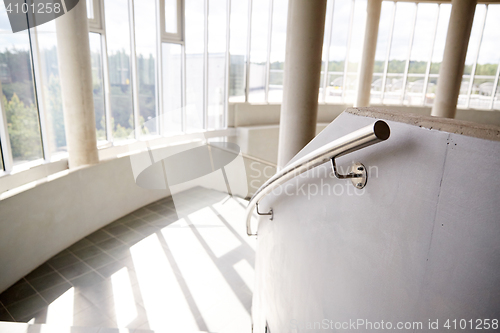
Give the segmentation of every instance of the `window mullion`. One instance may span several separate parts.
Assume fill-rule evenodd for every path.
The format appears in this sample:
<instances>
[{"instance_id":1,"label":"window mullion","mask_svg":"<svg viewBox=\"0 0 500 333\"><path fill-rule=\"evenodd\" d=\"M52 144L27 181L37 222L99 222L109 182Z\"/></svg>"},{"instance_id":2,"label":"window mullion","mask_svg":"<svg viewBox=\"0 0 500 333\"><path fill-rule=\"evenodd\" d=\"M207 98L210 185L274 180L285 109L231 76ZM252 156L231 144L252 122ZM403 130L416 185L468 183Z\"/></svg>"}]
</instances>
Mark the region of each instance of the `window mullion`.
<instances>
[{"instance_id":1,"label":"window mullion","mask_svg":"<svg viewBox=\"0 0 500 333\"><path fill-rule=\"evenodd\" d=\"M436 19L433 31L433 37L431 46L429 54L428 63L427 63L425 75L423 87L423 96L421 105L424 106L425 104L428 86L430 71L435 44L436 38L439 19L441 11L441 4L438 4L437 11Z\"/></svg>"},{"instance_id":2,"label":"window mullion","mask_svg":"<svg viewBox=\"0 0 500 333\"><path fill-rule=\"evenodd\" d=\"M466 98L466 103L465 108L469 108L470 104L470 97L472 92L472 88L474 80L477 63L482 42L483 36L488 10L488 6L486 3L485 8L486 6L485 11L481 24L481 28L479 40L477 47L475 56L473 64L470 75L468 90Z\"/></svg>"},{"instance_id":3,"label":"window mullion","mask_svg":"<svg viewBox=\"0 0 500 333\"><path fill-rule=\"evenodd\" d=\"M3 93L2 84L0 80L0 141L1 149L3 164L4 169L7 173L11 171L13 166L13 157L12 152L8 130L7 118L6 113L6 107L3 102Z\"/></svg>"},{"instance_id":4,"label":"window mullion","mask_svg":"<svg viewBox=\"0 0 500 333\"><path fill-rule=\"evenodd\" d=\"M265 100L264 98L265 103L268 103L269 88L270 70L270 60L271 48L272 36L273 14L273 6L274 2L273 0L269 0L269 7L268 11L269 15L268 22L268 26L267 47L266 70L265 83Z\"/></svg>"},{"instance_id":5,"label":"window mullion","mask_svg":"<svg viewBox=\"0 0 500 333\"><path fill-rule=\"evenodd\" d=\"M229 93L230 68L230 33L231 11L231 0L226 0L226 46L225 61L226 65L225 70L225 84L224 103L223 126L223 128L227 128L227 121Z\"/></svg>"},{"instance_id":6,"label":"window mullion","mask_svg":"<svg viewBox=\"0 0 500 333\"><path fill-rule=\"evenodd\" d=\"M130 36L131 60L130 58L131 68L132 87L133 105L133 113L134 123L135 131L134 129L135 137L137 140L140 138L141 130L139 117L140 113L139 106L138 80L137 61L135 39L135 31L134 8L134 0L129 0L129 16Z\"/></svg>"},{"instance_id":7,"label":"window mullion","mask_svg":"<svg viewBox=\"0 0 500 333\"><path fill-rule=\"evenodd\" d=\"M415 34L415 30L418 12L418 5L419 4L415 3L414 15L413 19L411 35L408 48L408 52L404 71L403 75L402 88L402 93L400 99L400 103L404 105L404 99L406 94L406 90L408 75L410 61L413 45L414 38Z\"/></svg>"},{"instance_id":8,"label":"window mullion","mask_svg":"<svg viewBox=\"0 0 500 333\"><path fill-rule=\"evenodd\" d=\"M394 29L396 13L397 9L396 6L396 2L394 2L392 17L390 30L389 31L389 36L384 65L384 70L382 79L381 92L380 103L384 105L384 96L386 83L387 79L388 67L389 60L392 43Z\"/></svg>"},{"instance_id":9,"label":"window mullion","mask_svg":"<svg viewBox=\"0 0 500 333\"><path fill-rule=\"evenodd\" d=\"M157 11L156 16L156 49L157 47L156 53L155 72L156 88L155 86L156 94L156 125L157 131L159 135L164 135L165 133L164 125L162 119L164 119L163 102L163 67L162 60L163 62L162 53L162 23L163 21L161 12L164 12L164 5L163 0L156 0L155 3Z\"/></svg>"},{"instance_id":10,"label":"window mullion","mask_svg":"<svg viewBox=\"0 0 500 333\"><path fill-rule=\"evenodd\" d=\"M355 0L351 0L351 7L349 23L348 32L348 36L346 48L346 54L344 62L344 69L343 76L341 102L344 103L345 94L347 77L349 59L349 55L351 43L353 26L355 7Z\"/></svg>"},{"instance_id":11,"label":"window mullion","mask_svg":"<svg viewBox=\"0 0 500 333\"><path fill-rule=\"evenodd\" d=\"M332 0L331 9L330 13L328 14L329 16L326 30L326 39L325 62L325 66L323 79L322 86L322 102L326 104L326 91L328 84L328 77L329 57L329 53L331 45L331 34L333 26L333 18L334 14L335 0Z\"/></svg>"},{"instance_id":12,"label":"window mullion","mask_svg":"<svg viewBox=\"0 0 500 333\"><path fill-rule=\"evenodd\" d=\"M36 27L27 30L30 42L30 53L32 65L32 70L35 100L35 104L38 112L38 117L42 147L44 162L50 162L51 156L51 147L49 137L46 114L44 109L45 105L45 96L42 84L42 76L40 68L40 53L38 44Z\"/></svg>"},{"instance_id":13,"label":"window mullion","mask_svg":"<svg viewBox=\"0 0 500 333\"><path fill-rule=\"evenodd\" d=\"M208 128L208 60L208 17L209 15L208 0L204 0L204 66L203 71L204 69L203 75L204 79L203 86L203 127L206 131Z\"/></svg>"},{"instance_id":14,"label":"window mullion","mask_svg":"<svg viewBox=\"0 0 500 333\"><path fill-rule=\"evenodd\" d=\"M500 70L500 61L498 64L496 73L492 89L492 93L490 101L489 109L493 109L496 92L499 80Z\"/></svg>"},{"instance_id":15,"label":"window mullion","mask_svg":"<svg viewBox=\"0 0 500 333\"><path fill-rule=\"evenodd\" d=\"M247 43L246 58L245 79L245 102L247 102L248 104L249 98L249 85L250 67L250 63L251 41L251 31L252 9L252 1L254 0L248 0L248 12L247 33Z\"/></svg>"}]
</instances>

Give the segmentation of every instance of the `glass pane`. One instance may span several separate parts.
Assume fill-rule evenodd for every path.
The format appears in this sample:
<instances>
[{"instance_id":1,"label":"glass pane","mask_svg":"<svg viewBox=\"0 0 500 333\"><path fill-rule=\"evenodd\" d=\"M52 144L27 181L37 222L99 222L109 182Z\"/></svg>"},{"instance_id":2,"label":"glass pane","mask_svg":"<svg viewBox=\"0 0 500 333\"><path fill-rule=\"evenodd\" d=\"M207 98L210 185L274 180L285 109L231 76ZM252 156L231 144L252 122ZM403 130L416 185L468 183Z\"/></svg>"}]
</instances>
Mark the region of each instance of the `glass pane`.
<instances>
[{"instance_id":1,"label":"glass pane","mask_svg":"<svg viewBox=\"0 0 500 333\"><path fill-rule=\"evenodd\" d=\"M484 109L489 109L492 101L492 97L494 90L494 82L500 56L500 52L498 49L498 43L500 36L500 5L489 5L487 15L486 21L477 63L470 101L470 107Z\"/></svg>"},{"instance_id":2,"label":"glass pane","mask_svg":"<svg viewBox=\"0 0 500 333\"><path fill-rule=\"evenodd\" d=\"M133 105L131 84L129 19L128 10L128 0L105 0L106 37L107 43L109 75L110 79L110 93L111 121L114 141L122 140L133 137L134 120L133 113Z\"/></svg>"},{"instance_id":3,"label":"glass pane","mask_svg":"<svg viewBox=\"0 0 500 333\"><path fill-rule=\"evenodd\" d=\"M328 0L327 5L325 23L325 27L323 43L322 56L321 70L320 79L320 85L318 98L319 102L324 102L324 93L323 89L326 83L325 69L327 68L328 62L327 58L328 44L328 40L330 31L327 30L330 28L330 22L332 18L333 12L333 5L334 1Z\"/></svg>"},{"instance_id":4,"label":"glass pane","mask_svg":"<svg viewBox=\"0 0 500 333\"><path fill-rule=\"evenodd\" d=\"M226 0L210 0L209 5L208 50L209 54L208 65L208 124L208 129L218 129L224 127L225 89L225 80L226 68L225 63L226 41Z\"/></svg>"},{"instance_id":5,"label":"glass pane","mask_svg":"<svg viewBox=\"0 0 500 333\"><path fill-rule=\"evenodd\" d=\"M89 33L89 40L91 55L92 76L93 84L93 93L96 129L96 136L98 141L102 141L106 140L106 130L105 107L103 84L102 58L101 35L96 33Z\"/></svg>"},{"instance_id":6,"label":"glass pane","mask_svg":"<svg viewBox=\"0 0 500 333\"><path fill-rule=\"evenodd\" d=\"M266 71L268 35L269 6L269 0L253 0L252 5L252 20L251 43L250 61L249 88L249 102L265 102Z\"/></svg>"},{"instance_id":7,"label":"glass pane","mask_svg":"<svg viewBox=\"0 0 500 333\"><path fill-rule=\"evenodd\" d=\"M417 7L415 3L408 3L398 2L396 5L396 13L394 25L393 36L389 57L388 68L388 73L394 75L388 76L386 83L383 104L400 104L402 99L403 75L406 65L409 49L408 50L413 27L412 23L415 15L415 11Z\"/></svg>"},{"instance_id":8,"label":"glass pane","mask_svg":"<svg viewBox=\"0 0 500 333\"><path fill-rule=\"evenodd\" d=\"M246 54L247 43L248 9L248 0L231 0L230 43L230 61L229 102L245 102L245 96Z\"/></svg>"},{"instance_id":9,"label":"glass pane","mask_svg":"<svg viewBox=\"0 0 500 333\"><path fill-rule=\"evenodd\" d=\"M440 65L441 65L446 39L447 32L451 11L451 4L441 4L439 7L439 16L438 23L434 45L431 63L429 80L427 86L426 97L425 101L426 105L432 105L435 97L435 92L437 87L437 83Z\"/></svg>"},{"instance_id":10,"label":"glass pane","mask_svg":"<svg viewBox=\"0 0 500 333\"><path fill-rule=\"evenodd\" d=\"M179 0L165 0L165 30L168 34L169 33L177 34L177 1Z\"/></svg>"},{"instance_id":11,"label":"glass pane","mask_svg":"<svg viewBox=\"0 0 500 333\"><path fill-rule=\"evenodd\" d=\"M360 62L363 49L364 36L366 21L367 0L356 0L355 2L354 13L350 45L347 69L347 72L354 75L349 75L350 79L348 80L349 84L346 88L344 95L344 103L350 104L353 103L356 95L356 90L358 77L357 74L358 66Z\"/></svg>"},{"instance_id":12,"label":"glass pane","mask_svg":"<svg viewBox=\"0 0 500 333\"><path fill-rule=\"evenodd\" d=\"M393 14L395 7L395 3L384 1L382 4L376 50L374 68L374 72L371 90L371 96L370 100L371 104L381 104L381 98L383 75L385 67L385 62L387 55L387 50L389 46L389 40L392 33L391 26Z\"/></svg>"},{"instance_id":13,"label":"glass pane","mask_svg":"<svg viewBox=\"0 0 500 333\"><path fill-rule=\"evenodd\" d=\"M94 11L93 0L86 0L87 12L87 17L90 19L94 19Z\"/></svg>"},{"instance_id":14,"label":"glass pane","mask_svg":"<svg viewBox=\"0 0 500 333\"><path fill-rule=\"evenodd\" d=\"M185 35L186 40L185 44L186 62L186 129L188 132L201 130L204 128L203 103L204 93L203 89L204 83L204 9L197 0L186 0L185 3Z\"/></svg>"},{"instance_id":15,"label":"glass pane","mask_svg":"<svg viewBox=\"0 0 500 333\"><path fill-rule=\"evenodd\" d=\"M334 6L333 28L332 28L330 48L329 53L328 76L327 80L326 99L326 103L340 103L342 100L343 76L349 30L349 23L351 8L351 1L335 1Z\"/></svg>"},{"instance_id":16,"label":"glass pane","mask_svg":"<svg viewBox=\"0 0 500 333\"><path fill-rule=\"evenodd\" d=\"M410 56L410 60L405 94L403 103L413 105L423 105L424 89L425 74L427 70L427 66L431 55L434 30L438 16L438 4L426 4L420 3L418 6L417 16L412 47Z\"/></svg>"},{"instance_id":17,"label":"glass pane","mask_svg":"<svg viewBox=\"0 0 500 333\"><path fill-rule=\"evenodd\" d=\"M67 152L64 122L63 109L60 80L58 69L57 42L54 20L37 27L37 35L39 54L40 73L38 78L40 85L42 91L38 91L39 98L38 99L39 104L43 103L43 107L45 118L46 130L46 134L48 149L52 154L59 152Z\"/></svg>"},{"instance_id":18,"label":"glass pane","mask_svg":"<svg viewBox=\"0 0 500 333\"><path fill-rule=\"evenodd\" d=\"M162 45L162 55L163 59L162 63L163 73L163 110L164 114L161 118L163 123L163 134L169 135L179 133L182 131L182 97L181 93L182 81L182 63L181 59L182 55L182 47L178 44L165 44Z\"/></svg>"},{"instance_id":19,"label":"glass pane","mask_svg":"<svg viewBox=\"0 0 500 333\"><path fill-rule=\"evenodd\" d=\"M283 76L285 59L286 39L288 4L288 0L273 0L273 13L272 30L271 45L270 62L269 85L268 102L275 103L281 103L283 94Z\"/></svg>"},{"instance_id":20,"label":"glass pane","mask_svg":"<svg viewBox=\"0 0 500 333\"><path fill-rule=\"evenodd\" d=\"M27 31L12 34L3 1L0 5L0 76L2 84L2 99L5 109L14 165L38 159L43 158L42 147L39 124L38 113L35 100L33 82L30 54L30 46Z\"/></svg>"},{"instance_id":21,"label":"glass pane","mask_svg":"<svg viewBox=\"0 0 500 333\"><path fill-rule=\"evenodd\" d=\"M486 5L477 5L468 46L463 76L457 106L467 106L467 97L471 83L471 75L473 64L476 58L477 54L478 47L481 42L481 39L483 19L486 11Z\"/></svg>"},{"instance_id":22,"label":"glass pane","mask_svg":"<svg viewBox=\"0 0 500 333\"><path fill-rule=\"evenodd\" d=\"M150 121L155 118L157 114L156 97L156 36L156 23L154 19L150 19L155 16L155 0L142 0L140 1L135 1L134 13L135 17L135 33L136 47L137 65L139 104L139 122L142 128L141 135L152 135L159 134L156 121Z\"/></svg>"}]
</instances>

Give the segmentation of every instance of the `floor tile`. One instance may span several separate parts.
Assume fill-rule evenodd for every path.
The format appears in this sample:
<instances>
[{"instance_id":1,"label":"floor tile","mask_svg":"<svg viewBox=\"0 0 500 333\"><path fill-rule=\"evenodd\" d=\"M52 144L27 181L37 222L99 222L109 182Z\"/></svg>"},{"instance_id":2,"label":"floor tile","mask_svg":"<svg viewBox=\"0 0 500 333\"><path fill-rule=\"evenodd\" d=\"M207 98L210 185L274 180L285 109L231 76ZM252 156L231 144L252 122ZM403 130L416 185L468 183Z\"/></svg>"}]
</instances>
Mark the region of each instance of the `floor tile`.
<instances>
[{"instance_id":1,"label":"floor tile","mask_svg":"<svg viewBox=\"0 0 500 333\"><path fill-rule=\"evenodd\" d=\"M122 234L125 233L130 230L128 227L122 224L118 224L120 225L113 226L113 227L106 230L109 233L116 237L117 236Z\"/></svg>"},{"instance_id":2,"label":"floor tile","mask_svg":"<svg viewBox=\"0 0 500 333\"><path fill-rule=\"evenodd\" d=\"M137 210L133 212L132 211L132 215L137 216L135 217L140 217L151 214L151 211L145 208L141 208Z\"/></svg>"},{"instance_id":3,"label":"floor tile","mask_svg":"<svg viewBox=\"0 0 500 333\"><path fill-rule=\"evenodd\" d=\"M91 246L75 251L73 251L73 254L79 258L83 260L90 258L102 253L104 251L98 247L94 245L91 245Z\"/></svg>"},{"instance_id":4,"label":"floor tile","mask_svg":"<svg viewBox=\"0 0 500 333\"><path fill-rule=\"evenodd\" d=\"M86 273L93 269L83 262L79 262L72 265L63 268L58 270L58 271L62 276L68 280L70 280Z\"/></svg>"},{"instance_id":5,"label":"floor tile","mask_svg":"<svg viewBox=\"0 0 500 333\"><path fill-rule=\"evenodd\" d=\"M135 228L133 229L145 236L148 236L158 231L159 229L160 228L150 225L143 225L143 226Z\"/></svg>"},{"instance_id":6,"label":"floor tile","mask_svg":"<svg viewBox=\"0 0 500 333\"><path fill-rule=\"evenodd\" d=\"M41 277L50 273L54 272L54 271L48 264L44 263L30 273L25 278L29 281L33 279Z\"/></svg>"},{"instance_id":7,"label":"floor tile","mask_svg":"<svg viewBox=\"0 0 500 333\"><path fill-rule=\"evenodd\" d=\"M47 304L40 295L36 294L13 304L7 307L7 309L12 316L13 316L16 321L26 321L30 320L33 315L41 310L47 306Z\"/></svg>"},{"instance_id":8,"label":"floor tile","mask_svg":"<svg viewBox=\"0 0 500 333\"><path fill-rule=\"evenodd\" d=\"M128 229L128 231L116 237L123 242L128 244L133 243L135 243L140 240L144 238L144 235L141 234L133 230Z\"/></svg>"},{"instance_id":9,"label":"floor tile","mask_svg":"<svg viewBox=\"0 0 500 333\"><path fill-rule=\"evenodd\" d=\"M91 241L85 238L84 238L74 244L68 248L68 250L74 252L74 251L82 249L89 246L93 244Z\"/></svg>"},{"instance_id":10,"label":"floor tile","mask_svg":"<svg viewBox=\"0 0 500 333\"><path fill-rule=\"evenodd\" d=\"M103 314L96 306L92 306L85 309L74 315L73 324L74 326L95 327L101 326L101 323L111 320Z\"/></svg>"},{"instance_id":11,"label":"floor tile","mask_svg":"<svg viewBox=\"0 0 500 333\"><path fill-rule=\"evenodd\" d=\"M83 296L94 305L98 304L104 300L108 298L113 296L113 292L112 285L109 278L95 284L91 286L81 287L77 288L76 290L79 294Z\"/></svg>"},{"instance_id":12,"label":"floor tile","mask_svg":"<svg viewBox=\"0 0 500 333\"><path fill-rule=\"evenodd\" d=\"M144 216L141 217L141 219L149 223L153 222L154 221L158 220L162 218L162 216L156 213L152 212L151 214Z\"/></svg>"},{"instance_id":13,"label":"floor tile","mask_svg":"<svg viewBox=\"0 0 500 333\"><path fill-rule=\"evenodd\" d=\"M97 272L106 278L108 278L115 273L124 267L126 267L122 262L116 261L97 269Z\"/></svg>"},{"instance_id":14,"label":"floor tile","mask_svg":"<svg viewBox=\"0 0 500 333\"><path fill-rule=\"evenodd\" d=\"M70 281L74 286L78 288L87 287L91 286L103 281L105 279L99 275L99 274L93 271L90 272L85 274Z\"/></svg>"},{"instance_id":15,"label":"floor tile","mask_svg":"<svg viewBox=\"0 0 500 333\"><path fill-rule=\"evenodd\" d=\"M94 305L87 297L81 293L77 292L74 297L74 306L73 311L74 315Z\"/></svg>"},{"instance_id":16,"label":"floor tile","mask_svg":"<svg viewBox=\"0 0 500 333\"><path fill-rule=\"evenodd\" d=\"M106 251L107 254L118 260L122 259L126 257L130 256L130 249L131 245L129 244L124 244L111 249ZM143 234L142 236L141 234L141 239L144 238Z\"/></svg>"},{"instance_id":17,"label":"floor tile","mask_svg":"<svg viewBox=\"0 0 500 333\"><path fill-rule=\"evenodd\" d=\"M9 288L0 295L0 300L4 306L8 307L10 305L26 298L37 293L28 283L24 281L20 281Z\"/></svg>"},{"instance_id":18,"label":"floor tile","mask_svg":"<svg viewBox=\"0 0 500 333\"><path fill-rule=\"evenodd\" d=\"M0 305L0 321L14 321L14 319L8 312L5 307L4 307ZM0 332L2 332L2 327L0 324ZM6 330L5 332L7 332Z\"/></svg>"},{"instance_id":19,"label":"floor tile","mask_svg":"<svg viewBox=\"0 0 500 333\"><path fill-rule=\"evenodd\" d=\"M104 250L109 250L117 247L118 246L123 245L123 242L122 242L115 238L111 238L109 239L104 241L96 244L98 247Z\"/></svg>"},{"instance_id":20,"label":"floor tile","mask_svg":"<svg viewBox=\"0 0 500 333\"><path fill-rule=\"evenodd\" d=\"M103 241L108 239L112 237L110 234L105 231L101 229L102 230L99 230L86 237L89 240L95 244Z\"/></svg>"},{"instance_id":21,"label":"floor tile","mask_svg":"<svg viewBox=\"0 0 500 333\"><path fill-rule=\"evenodd\" d=\"M97 269L113 262L117 260L116 259L105 253L101 253L101 254L85 260L86 263L94 269Z\"/></svg>"},{"instance_id":22,"label":"floor tile","mask_svg":"<svg viewBox=\"0 0 500 333\"><path fill-rule=\"evenodd\" d=\"M133 229L140 227L144 225L148 225L146 224L148 223L140 219L138 219L126 223L124 224Z\"/></svg>"},{"instance_id":23,"label":"floor tile","mask_svg":"<svg viewBox=\"0 0 500 333\"><path fill-rule=\"evenodd\" d=\"M62 295L67 291L72 288L71 284L67 282L58 285L51 288L49 288L40 292L40 295L50 304Z\"/></svg>"},{"instance_id":24,"label":"floor tile","mask_svg":"<svg viewBox=\"0 0 500 333\"><path fill-rule=\"evenodd\" d=\"M31 280L30 283L32 286L36 291L40 292L66 282L66 281L61 275L56 272L55 272L48 274L39 278Z\"/></svg>"},{"instance_id":25,"label":"floor tile","mask_svg":"<svg viewBox=\"0 0 500 333\"><path fill-rule=\"evenodd\" d=\"M63 253L65 254L57 255L52 258L47 262L52 268L56 269L56 270L70 265L80 261L77 257L70 253Z\"/></svg>"}]
</instances>

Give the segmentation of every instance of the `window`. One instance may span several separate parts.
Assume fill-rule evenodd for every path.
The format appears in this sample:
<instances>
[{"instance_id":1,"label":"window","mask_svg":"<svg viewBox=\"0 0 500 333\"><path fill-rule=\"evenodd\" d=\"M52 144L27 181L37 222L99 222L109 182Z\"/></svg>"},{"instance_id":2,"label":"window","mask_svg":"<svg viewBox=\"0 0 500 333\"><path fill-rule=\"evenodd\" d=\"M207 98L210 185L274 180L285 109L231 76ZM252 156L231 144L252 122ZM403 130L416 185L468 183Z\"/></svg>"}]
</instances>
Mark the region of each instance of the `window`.
<instances>
[{"instance_id":1,"label":"window","mask_svg":"<svg viewBox=\"0 0 500 333\"><path fill-rule=\"evenodd\" d=\"M205 14L205 8L196 0L185 0L186 11L185 16L186 24L185 28L186 40L185 48L186 58L186 128L187 132L202 130L205 125L204 115L205 109L204 91L205 83L205 23L206 19Z\"/></svg>"},{"instance_id":2,"label":"window","mask_svg":"<svg viewBox=\"0 0 500 333\"><path fill-rule=\"evenodd\" d=\"M500 23L498 19L500 16L500 5L488 5L486 19L485 23L478 55L476 61L474 75L472 81L472 87L470 91L469 107L483 109L499 108L498 98L497 94L499 62L500 58L498 50L498 42L500 38Z\"/></svg>"},{"instance_id":3,"label":"window","mask_svg":"<svg viewBox=\"0 0 500 333\"><path fill-rule=\"evenodd\" d=\"M91 60L93 84L93 91L94 105L96 128L97 141L104 141L107 139L105 106L104 93L104 81L102 67L102 52L101 35L97 33L89 33L89 40L91 56Z\"/></svg>"},{"instance_id":4,"label":"window","mask_svg":"<svg viewBox=\"0 0 500 333\"><path fill-rule=\"evenodd\" d=\"M230 31L230 47L229 90L229 102L245 102L246 73L248 38L248 8L251 0L231 0Z\"/></svg>"},{"instance_id":5,"label":"window","mask_svg":"<svg viewBox=\"0 0 500 333\"><path fill-rule=\"evenodd\" d=\"M0 6L0 77L3 95L2 97L3 109L5 113L6 125L2 130L6 128L10 143L10 149L13 161L13 165L44 158L37 103L37 97L35 93L31 51L28 30L12 34L3 2Z\"/></svg>"},{"instance_id":6,"label":"window","mask_svg":"<svg viewBox=\"0 0 500 333\"><path fill-rule=\"evenodd\" d=\"M374 70L371 88L371 96L370 100L372 104L380 104L382 100L382 88L385 87L385 83L387 78L387 67L388 63L386 60L388 57L392 35L396 6L394 2L383 1L382 4L381 12L375 57Z\"/></svg>"},{"instance_id":7,"label":"window","mask_svg":"<svg viewBox=\"0 0 500 333\"><path fill-rule=\"evenodd\" d=\"M342 103L343 85L344 64L347 52L347 45L349 30L349 22L351 14L351 9L352 1L335 1L333 11L333 23L329 51L327 82L326 94L325 101L328 103Z\"/></svg>"},{"instance_id":8,"label":"window","mask_svg":"<svg viewBox=\"0 0 500 333\"><path fill-rule=\"evenodd\" d=\"M130 30L128 6L128 0L104 0L105 7L106 33L108 60L110 88L111 125L113 132L113 137L115 141L123 140L129 138L133 135L134 122L131 75L130 44Z\"/></svg>"},{"instance_id":9,"label":"window","mask_svg":"<svg viewBox=\"0 0 500 333\"><path fill-rule=\"evenodd\" d=\"M141 0L134 2L135 41L137 68L138 101L139 105L139 123L142 129L141 135L148 135L159 134L158 125L156 121L150 121L157 117L157 108L156 91L157 87L156 68L156 53L157 55L156 44L157 39L156 30L156 22L153 18L155 17L155 0ZM144 122L148 125L143 126Z\"/></svg>"},{"instance_id":10,"label":"window","mask_svg":"<svg viewBox=\"0 0 500 333\"><path fill-rule=\"evenodd\" d=\"M57 49L57 41L54 20L31 29L33 37L32 47L35 52L34 60L37 70L35 73L37 87L39 112L45 127L45 140L46 150L52 158L56 157L59 153L67 152L62 99L59 73Z\"/></svg>"},{"instance_id":11,"label":"window","mask_svg":"<svg viewBox=\"0 0 500 333\"><path fill-rule=\"evenodd\" d=\"M270 17L269 13L270 4L272 4L271 0L252 0L251 48L250 53L249 82L249 91L248 102L265 102L266 80L267 61L268 55L269 21Z\"/></svg>"},{"instance_id":12,"label":"window","mask_svg":"<svg viewBox=\"0 0 500 333\"><path fill-rule=\"evenodd\" d=\"M283 79L285 58L286 44L287 17L288 9L288 0L273 0L272 23L272 31L270 47L269 65L269 69L267 87L267 102L281 103L283 92Z\"/></svg>"},{"instance_id":13,"label":"window","mask_svg":"<svg viewBox=\"0 0 500 333\"><path fill-rule=\"evenodd\" d=\"M426 91L425 100L425 105L432 105L435 98L435 95L439 73L439 69L441 64L444 51L449 20L451 13L451 4L439 4L438 20L430 65L429 74Z\"/></svg>"},{"instance_id":14,"label":"window","mask_svg":"<svg viewBox=\"0 0 500 333\"><path fill-rule=\"evenodd\" d=\"M478 54L481 43L481 38L485 23L487 11L486 5L477 5L474 17L466 58L460 93L457 105L465 108L469 107L470 95L472 92L474 75L471 74L475 72Z\"/></svg>"},{"instance_id":15,"label":"window","mask_svg":"<svg viewBox=\"0 0 500 333\"><path fill-rule=\"evenodd\" d=\"M432 49L438 15L438 4L429 4L419 3L418 8L417 15L408 68L407 78L405 84L403 103L413 105L420 105L424 104L424 94L426 79L430 64L429 60L432 55Z\"/></svg>"},{"instance_id":16,"label":"window","mask_svg":"<svg viewBox=\"0 0 500 333\"><path fill-rule=\"evenodd\" d=\"M226 42L227 0L209 0L208 33L208 82L207 86L208 100L207 129L216 129L224 127L225 92L225 79L227 70L226 65Z\"/></svg>"},{"instance_id":17,"label":"window","mask_svg":"<svg viewBox=\"0 0 500 333\"><path fill-rule=\"evenodd\" d=\"M183 121L182 102L182 46L179 44L165 43L162 45L163 67L163 116L159 118L162 120L164 128L164 132L168 134L178 134L182 132Z\"/></svg>"}]
</instances>

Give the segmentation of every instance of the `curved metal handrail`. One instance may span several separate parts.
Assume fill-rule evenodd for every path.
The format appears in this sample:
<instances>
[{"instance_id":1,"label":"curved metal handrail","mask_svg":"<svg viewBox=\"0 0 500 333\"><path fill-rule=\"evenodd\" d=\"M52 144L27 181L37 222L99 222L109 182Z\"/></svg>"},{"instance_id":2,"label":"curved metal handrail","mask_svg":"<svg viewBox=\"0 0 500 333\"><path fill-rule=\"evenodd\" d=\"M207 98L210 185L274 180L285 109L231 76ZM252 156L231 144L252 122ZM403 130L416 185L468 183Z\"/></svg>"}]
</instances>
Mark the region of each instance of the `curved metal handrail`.
<instances>
[{"instance_id":1,"label":"curved metal handrail","mask_svg":"<svg viewBox=\"0 0 500 333\"><path fill-rule=\"evenodd\" d=\"M294 162L286 166L263 184L251 198L247 207L246 214L246 221L247 233L249 236L258 235L251 232L251 218L254 208L263 197L282 184L295 177L334 158L350 153L363 148L388 139L390 135L390 129L386 122L379 120L374 123L344 136L329 143L317 149Z\"/></svg>"}]
</instances>

